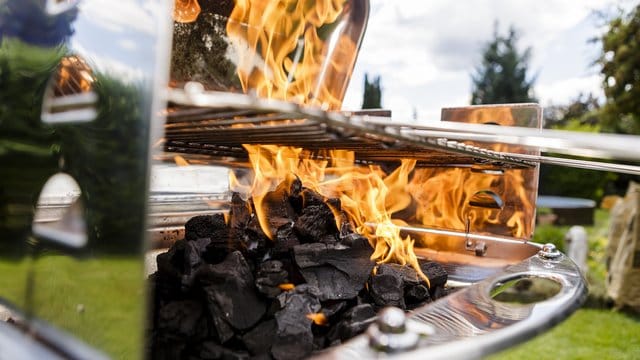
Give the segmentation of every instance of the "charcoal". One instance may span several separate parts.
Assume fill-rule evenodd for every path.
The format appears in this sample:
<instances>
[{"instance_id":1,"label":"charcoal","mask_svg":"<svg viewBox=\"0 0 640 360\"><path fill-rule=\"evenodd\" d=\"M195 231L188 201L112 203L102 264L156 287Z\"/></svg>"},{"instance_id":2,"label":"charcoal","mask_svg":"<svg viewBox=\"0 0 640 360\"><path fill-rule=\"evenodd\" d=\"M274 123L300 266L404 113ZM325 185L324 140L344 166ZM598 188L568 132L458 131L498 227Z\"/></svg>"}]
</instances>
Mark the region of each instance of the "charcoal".
<instances>
[{"instance_id":1,"label":"charcoal","mask_svg":"<svg viewBox=\"0 0 640 360\"><path fill-rule=\"evenodd\" d=\"M226 320L234 329L245 330L255 325L265 312L266 306L257 296L253 276L247 263L240 252L236 251L228 255L224 261L218 264L201 266L198 277L203 285L210 311L214 317L219 316Z\"/></svg>"},{"instance_id":2,"label":"charcoal","mask_svg":"<svg viewBox=\"0 0 640 360\"><path fill-rule=\"evenodd\" d=\"M185 240L194 240L202 238L228 238L228 231L224 217L222 214L215 214L213 215L206 215L196 216L188 220L185 225Z\"/></svg>"},{"instance_id":3,"label":"charcoal","mask_svg":"<svg viewBox=\"0 0 640 360\"><path fill-rule=\"evenodd\" d=\"M261 260L267 252L268 246L272 246L272 242L263 231L256 216L252 216L238 240L240 240L242 251L250 260L257 261Z\"/></svg>"},{"instance_id":4,"label":"charcoal","mask_svg":"<svg viewBox=\"0 0 640 360\"><path fill-rule=\"evenodd\" d=\"M304 186L300 192L300 195L302 199L302 204L303 208L306 207L318 205L323 205L325 202L325 197L311 189L305 187Z\"/></svg>"},{"instance_id":5,"label":"charcoal","mask_svg":"<svg viewBox=\"0 0 640 360\"><path fill-rule=\"evenodd\" d=\"M323 306L321 311L327 318L331 318L338 314L347 308L348 304L347 301L327 301L322 303Z\"/></svg>"},{"instance_id":6,"label":"charcoal","mask_svg":"<svg viewBox=\"0 0 640 360\"><path fill-rule=\"evenodd\" d=\"M186 241L180 240L175 242L167 252L159 254L156 258L158 273L165 278L181 279L183 273Z\"/></svg>"},{"instance_id":7,"label":"charcoal","mask_svg":"<svg viewBox=\"0 0 640 360\"><path fill-rule=\"evenodd\" d=\"M204 310L202 304L196 301L189 300L183 301L175 301L161 307L159 312L158 327L159 331L166 334L170 334L179 338L190 339L206 336L207 334L206 323L204 319Z\"/></svg>"},{"instance_id":8,"label":"charcoal","mask_svg":"<svg viewBox=\"0 0 640 360\"><path fill-rule=\"evenodd\" d=\"M288 282L288 272L284 270L282 262L275 260L271 260L261 263L256 275L256 286L258 290L269 298L276 298L282 291L278 286Z\"/></svg>"},{"instance_id":9,"label":"charcoal","mask_svg":"<svg viewBox=\"0 0 640 360\"><path fill-rule=\"evenodd\" d=\"M202 256L206 251L211 242L211 238L202 238L194 240L188 241L185 243L184 252L183 270L182 285L184 289L189 289L193 283L197 269L203 264L203 260Z\"/></svg>"},{"instance_id":10,"label":"charcoal","mask_svg":"<svg viewBox=\"0 0 640 360\"><path fill-rule=\"evenodd\" d=\"M333 238L333 242L337 241L338 230L336 224L334 214L326 204L308 206L303 209L301 214L295 222L293 228L301 241L302 242L317 242L321 241L326 242L326 238Z\"/></svg>"},{"instance_id":11,"label":"charcoal","mask_svg":"<svg viewBox=\"0 0 640 360\"><path fill-rule=\"evenodd\" d=\"M385 263L377 266L376 275L383 275L390 274L394 276L398 276L402 279L403 283L410 285L417 285L424 282L424 281L412 267L408 265L403 265L391 263Z\"/></svg>"},{"instance_id":12,"label":"charcoal","mask_svg":"<svg viewBox=\"0 0 640 360\"><path fill-rule=\"evenodd\" d=\"M277 325L276 338L271 351L272 355L278 360L297 359L307 357L313 349L313 341L312 322L306 315L318 312L321 308L321 304L317 297L311 294L318 291L312 287L306 286L298 286L301 288L286 294L284 307L275 314Z\"/></svg>"},{"instance_id":13,"label":"charcoal","mask_svg":"<svg viewBox=\"0 0 640 360\"><path fill-rule=\"evenodd\" d=\"M152 354L150 357L155 360L167 360L182 359L187 348L187 344L185 342L179 341L175 339L166 339L153 345Z\"/></svg>"},{"instance_id":14,"label":"charcoal","mask_svg":"<svg viewBox=\"0 0 640 360\"><path fill-rule=\"evenodd\" d=\"M240 360L249 359L250 357L247 352L239 351L235 351L231 350L219 345L212 341L207 341L200 345L196 354L192 359L215 360L213 359L230 360Z\"/></svg>"},{"instance_id":15,"label":"charcoal","mask_svg":"<svg viewBox=\"0 0 640 360\"><path fill-rule=\"evenodd\" d=\"M267 224L271 233L272 234L276 234L277 230L282 226L296 220L297 215L292 205L289 200L290 188L286 181L281 183L272 191L266 193L262 199L262 207L268 209Z\"/></svg>"},{"instance_id":16,"label":"charcoal","mask_svg":"<svg viewBox=\"0 0 640 360\"><path fill-rule=\"evenodd\" d=\"M320 300L341 300L354 298L363 287L375 263L369 260L371 249L365 239L359 242L355 242L353 246L349 247L339 244L328 244L318 243L304 244L294 247L295 260L306 282L319 288L321 293Z\"/></svg>"},{"instance_id":17,"label":"charcoal","mask_svg":"<svg viewBox=\"0 0 640 360\"><path fill-rule=\"evenodd\" d=\"M289 202L292 208L296 214L300 214L302 210L303 206L303 200L302 193L303 189L301 180L296 176L294 180L291 183L289 190Z\"/></svg>"},{"instance_id":18,"label":"charcoal","mask_svg":"<svg viewBox=\"0 0 640 360\"><path fill-rule=\"evenodd\" d=\"M340 235L339 240L342 245L348 246L350 247L354 245L354 244L366 242L368 241L365 237L359 234L355 233L352 233L348 234Z\"/></svg>"},{"instance_id":19,"label":"charcoal","mask_svg":"<svg viewBox=\"0 0 640 360\"><path fill-rule=\"evenodd\" d=\"M354 298L364 285L365 284L352 281L348 274L341 271L330 265L326 265L324 266L319 266L302 269L301 271L307 283L319 288L321 292L320 300L347 299Z\"/></svg>"},{"instance_id":20,"label":"charcoal","mask_svg":"<svg viewBox=\"0 0 640 360\"><path fill-rule=\"evenodd\" d=\"M401 275L397 272L388 272L383 274L379 274L372 275L369 281L369 292L375 304L379 306L394 306L405 309L406 305L404 299L404 282Z\"/></svg>"},{"instance_id":21,"label":"charcoal","mask_svg":"<svg viewBox=\"0 0 640 360\"><path fill-rule=\"evenodd\" d=\"M376 314L373 308L370 304L362 304L354 307L345 312L341 321L333 327L327 336L327 340L332 344L335 344L339 341L344 341L360 334L366 330L367 328L375 319Z\"/></svg>"},{"instance_id":22,"label":"charcoal","mask_svg":"<svg viewBox=\"0 0 640 360\"><path fill-rule=\"evenodd\" d=\"M280 308L284 308L292 295L298 294L305 295L314 298L319 298L321 294L319 289L315 286L308 284L301 284L294 287L292 291L285 292L278 296L278 301L280 305Z\"/></svg>"},{"instance_id":23,"label":"charcoal","mask_svg":"<svg viewBox=\"0 0 640 360\"><path fill-rule=\"evenodd\" d=\"M405 299L407 303L414 304L420 304L425 303L430 301L430 296L428 288L425 285L420 284L416 285L410 285L405 288Z\"/></svg>"},{"instance_id":24,"label":"charcoal","mask_svg":"<svg viewBox=\"0 0 640 360\"><path fill-rule=\"evenodd\" d=\"M276 319L270 319L272 320L265 321L259 324L253 329L242 336L242 340L248 350L254 355L269 353L271 347L275 339L277 327Z\"/></svg>"},{"instance_id":25,"label":"charcoal","mask_svg":"<svg viewBox=\"0 0 640 360\"><path fill-rule=\"evenodd\" d=\"M230 239L242 239L245 229L251 218L251 209L248 202L244 201L238 193L233 193L232 195L229 213L229 235Z\"/></svg>"},{"instance_id":26,"label":"charcoal","mask_svg":"<svg viewBox=\"0 0 640 360\"><path fill-rule=\"evenodd\" d=\"M224 318L222 314L216 313L210 315L212 320L212 321L215 332L215 337L218 339L219 343L224 343L231 339L235 334L234 330Z\"/></svg>"},{"instance_id":27,"label":"charcoal","mask_svg":"<svg viewBox=\"0 0 640 360\"><path fill-rule=\"evenodd\" d=\"M435 262L429 261L427 262L420 262L420 267L424 274L429 278L430 282L430 289L435 289L439 287L444 287L447 281L448 275L446 271L443 266ZM431 296L435 298L432 292Z\"/></svg>"},{"instance_id":28,"label":"charcoal","mask_svg":"<svg viewBox=\"0 0 640 360\"><path fill-rule=\"evenodd\" d=\"M448 294L446 290L443 286L438 286L434 289L432 297L435 301L436 300L445 296Z\"/></svg>"},{"instance_id":29,"label":"charcoal","mask_svg":"<svg viewBox=\"0 0 640 360\"><path fill-rule=\"evenodd\" d=\"M293 247L300 244L299 240L293 229L293 224L287 224L279 227L276 235L276 239L271 250L271 254L278 257L287 256Z\"/></svg>"}]
</instances>

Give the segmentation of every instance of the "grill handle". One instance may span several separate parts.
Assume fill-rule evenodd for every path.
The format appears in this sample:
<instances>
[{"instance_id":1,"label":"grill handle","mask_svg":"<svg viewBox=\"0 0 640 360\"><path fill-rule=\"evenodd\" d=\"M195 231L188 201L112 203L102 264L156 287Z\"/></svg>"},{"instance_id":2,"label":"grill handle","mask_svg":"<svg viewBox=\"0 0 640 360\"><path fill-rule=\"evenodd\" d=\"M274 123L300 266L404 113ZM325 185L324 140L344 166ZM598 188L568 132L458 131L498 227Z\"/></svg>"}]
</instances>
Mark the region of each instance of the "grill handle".
<instances>
[{"instance_id":1,"label":"grill handle","mask_svg":"<svg viewBox=\"0 0 640 360\"><path fill-rule=\"evenodd\" d=\"M416 310L408 317L406 327L408 331L418 332L422 336L416 349L385 355L397 359L413 359L417 358L444 359L458 358L473 359L483 357L532 338L550 328L566 318L579 308L586 298L586 282L575 263L557 250L544 246L538 253L517 264L508 267L502 272L465 288L437 301ZM318 357L326 359L373 358L379 358L381 354L369 346L370 341L364 334ZM525 303L515 303L504 301L510 297L504 295L510 285L526 287L526 280L533 281L532 286L541 286L540 283L555 286L555 295L540 301ZM525 281L524 285L518 283Z\"/></svg>"}]
</instances>

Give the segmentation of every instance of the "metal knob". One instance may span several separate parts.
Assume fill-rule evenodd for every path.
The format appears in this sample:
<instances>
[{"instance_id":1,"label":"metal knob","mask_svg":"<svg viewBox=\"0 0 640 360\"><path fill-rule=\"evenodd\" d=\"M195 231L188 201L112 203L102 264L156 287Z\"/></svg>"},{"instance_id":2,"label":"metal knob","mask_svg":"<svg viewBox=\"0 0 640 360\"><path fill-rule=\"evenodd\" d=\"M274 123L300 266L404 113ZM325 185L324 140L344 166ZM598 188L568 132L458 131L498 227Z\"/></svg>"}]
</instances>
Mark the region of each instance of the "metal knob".
<instances>
[{"instance_id":1,"label":"metal knob","mask_svg":"<svg viewBox=\"0 0 640 360\"><path fill-rule=\"evenodd\" d=\"M538 255L543 258L546 259L555 259L561 256L561 252L557 249L555 245L551 243L546 243L548 244L543 245L542 249L539 251Z\"/></svg>"},{"instance_id":2,"label":"metal knob","mask_svg":"<svg viewBox=\"0 0 640 360\"><path fill-rule=\"evenodd\" d=\"M406 322L406 316L403 310L395 307L387 307L380 312L378 316L377 321L370 326L367 331L370 346L377 351L382 351L390 353L413 349L417 346L420 335L414 332L407 331Z\"/></svg>"}]
</instances>

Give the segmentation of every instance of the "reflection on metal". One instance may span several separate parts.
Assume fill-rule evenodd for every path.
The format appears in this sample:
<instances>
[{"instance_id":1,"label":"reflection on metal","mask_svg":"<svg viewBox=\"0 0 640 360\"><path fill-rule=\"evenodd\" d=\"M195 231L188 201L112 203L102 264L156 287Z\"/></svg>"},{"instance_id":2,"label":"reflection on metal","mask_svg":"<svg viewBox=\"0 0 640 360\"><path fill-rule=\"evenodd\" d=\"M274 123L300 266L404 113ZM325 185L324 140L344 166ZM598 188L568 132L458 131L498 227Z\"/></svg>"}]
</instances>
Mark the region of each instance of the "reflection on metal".
<instances>
[{"instance_id":1,"label":"reflection on metal","mask_svg":"<svg viewBox=\"0 0 640 360\"><path fill-rule=\"evenodd\" d=\"M54 16L70 10L76 7L81 0L47 0L45 6L45 10L48 15Z\"/></svg>"},{"instance_id":2,"label":"reflection on metal","mask_svg":"<svg viewBox=\"0 0 640 360\"><path fill-rule=\"evenodd\" d=\"M432 328L433 332L428 336L420 338L417 348L409 351L394 354L393 359L458 359L477 359L528 339L546 330L568 316L580 306L586 297L586 288L584 280L574 263L564 256L551 263L537 256L532 256L517 264L509 266L499 273L460 290L444 298L413 311L409 319ZM498 301L491 296L493 291L512 280L523 278L545 279L540 283L547 288L547 296L541 296L533 302L517 303ZM325 359L378 358L378 353L369 347L369 338L364 334L318 357Z\"/></svg>"},{"instance_id":3,"label":"reflection on metal","mask_svg":"<svg viewBox=\"0 0 640 360\"><path fill-rule=\"evenodd\" d=\"M96 79L91 69L83 58L77 55L73 55L62 58L59 65L53 75L44 96L41 117L43 122L48 123L67 123L86 122L94 120L97 116L97 107L98 96L93 90Z\"/></svg>"},{"instance_id":4,"label":"reflection on metal","mask_svg":"<svg viewBox=\"0 0 640 360\"><path fill-rule=\"evenodd\" d=\"M474 194L469 200L469 205L477 207L492 209L502 209L504 205L504 202L499 195L494 192L490 190L480 190Z\"/></svg>"},{"instance_id":5,"label":"reflection on metal","mask_svg":"<svg viewBox=\"0 0 640 360\"><path fill-rule=\"evenodd\" d=\"M36 209L37 209L32 227L33 234L42 240L52 242L59 246L75 249L84 247L87 242L86 222L84 218L84 207L80 198L81 193L80 188L76 181L70 175L63 173L58 173L50 178L43 188ZM50 194L60 194L55 190L56 184L64 183L67 187L67 193L73 198L73 202L56 217L48 217L43 214L50 207L61 209L55 200L47 197Z\"/></svg>"},{"instance_id":6,"label":"reflection on metal","mask_svg":"<svg viewBox=\"0 0 640 360\"><path fill-rule=\"evenodd\" d=\"M357 158L378 161L396 161L400 157L416 159L429 165L455 166L461 164L468 166L476 163L491 164L505 168L532 168L536 163L517 160L488 148L458 143L454 144L440 141L437 137L429 138L403 135L385 119L386 125L370 122L371 116L352 115L326 111L318 107L304 106L291 102L259 98L255 96L214 91L204 91L202 85L187 83L184 89L169 88L168 98L173 104L183 106L169 109L165 136L167 141L164 145L166 151L204 155L211 159L222 158L227 161L246 155L239 144L245 143L276 144L298 146L308 149L325 149L329 140L334 148L354 149ZM237 123L248 123L251 127L237 128Z\"/></svg>"},{"instance_id":7,"label":"reflection on metal","mask_svg":"<svg viewBox=\"0 0 640 360\"><path fill-rule=\"evenodd\" d=\"M562 287L560 283L552 279L538 276L520 274L512 278L508 278L495 284L490 293L491 298L500 302L516 304L531 304L549 299L559 293Z\"/></svg>"},{"instance_id":8,"label":"reflection on metal","mask_svg":"<svg viewBox=\"0 0 640 360\"><path fill-rule=\"evenodd\" d=\"M370 325L365 335L369 338L369 345L373 350L388 353L392 353L410 350L417 346L421 336L428 336L433 330L429 327L424 327L424 330L420 332L409 324L407 324L406 316L403 310L395 307L387 307L378 314L376 322Z\"/></svg>"},{"instance_id":9,"label":"reflection on metal","mask_svg":"<svg viewBox=\"0 0 640 360\"><path fill-rule=\"evenodd\" d=\"M539 253L539 257L546 259L556 259L561 257L562 253L556 248L554 244L550 243L548 243L544 245Z\"/></svg>"}]
</instances>

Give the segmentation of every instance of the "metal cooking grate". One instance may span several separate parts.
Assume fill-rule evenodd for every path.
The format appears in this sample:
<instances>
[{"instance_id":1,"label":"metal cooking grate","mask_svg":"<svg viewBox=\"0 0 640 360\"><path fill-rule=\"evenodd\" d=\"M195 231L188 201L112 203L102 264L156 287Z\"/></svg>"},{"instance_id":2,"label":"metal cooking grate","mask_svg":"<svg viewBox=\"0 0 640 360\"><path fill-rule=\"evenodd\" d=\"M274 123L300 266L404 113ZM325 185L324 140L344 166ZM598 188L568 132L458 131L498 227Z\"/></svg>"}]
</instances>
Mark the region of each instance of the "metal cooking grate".
<instances>
[{"instance_id":1,"label":"metal cooking grate","mask_svg":"<svg viewBox=\"0 0 640 360\"><path fill-rule=\"evenodd\" d=\"M588 134L554 130L445 122L423 125L392 123L389 118L352 113L329 112L316 107L301 106L295 103L226 92L205 91L200 83L187 83L184 89L169 89L169 101L163 144L165 152L160 158L167 159L174 153L180 153L197 163L215 163L238 166L246 163L247 154L241 144L272 144L302 147L312 156L319 157L329 149L354 150L357 162L364 164L394 162L401 158L412 158L418 161L417 166L479 166L483 168L529 168L541 163L640 175L640 152L635 151L640 137L626 135ZM516 145L524 150L534 150L526 153L499 152L489 149L496 144ZM605 162L601 159L626 160L630 164ZM554 156L536 154L536 152L546 152ZM464 142L473 140L473 146Z\"/></svg>"},{"instance_id":2,"label":"metal cooking grate","mask_svg":"<svg viewBox=\"0 0 640 360\"><path fill-rule=\"evenodd\" d=\"M412 158L418 160L418 166L469 166L478 164L496 166L503 168L522 168L535 166L535 162L516 158L512 155L454 141L438 136L413 136L399 133L400 128L366 121L372 117L355 113L326 112L317 108L303 107L293 103L256 98L247 95L218 92L207 92L171 89L170 94L171 103L167 110L164 143L165 152L195 155L193 159L201 161L233 163L246 161L247 155L241 144L273 144L300 147L319 158L325 149L340 149L354 151L357 161L363 164L396 161L401 158Z\"/></svg>"}]
</instances>

